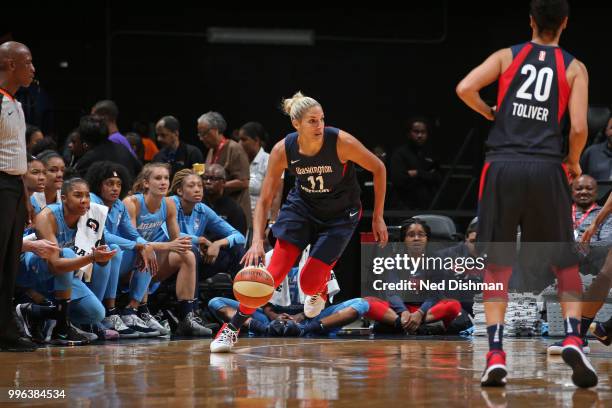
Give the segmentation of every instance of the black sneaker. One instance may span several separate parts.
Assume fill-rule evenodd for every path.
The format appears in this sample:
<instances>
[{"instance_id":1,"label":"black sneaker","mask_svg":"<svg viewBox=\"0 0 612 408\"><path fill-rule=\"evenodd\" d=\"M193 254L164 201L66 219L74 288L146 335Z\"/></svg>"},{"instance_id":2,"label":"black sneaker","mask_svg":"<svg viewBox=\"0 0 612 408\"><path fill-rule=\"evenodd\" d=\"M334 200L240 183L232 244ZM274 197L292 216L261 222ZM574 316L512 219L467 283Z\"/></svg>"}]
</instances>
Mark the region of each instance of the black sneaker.
<instances>
[{"instance_id":1,"label":"black sneaker","mask_svg":"<svg viewBox=\"0 0 612 408\"><path fill-rule=\"evenodd\" d=\"M31 327L32 326L31 319L31 303L25 303L23 304L18 304L15 309L16 319L19 328L25 336L32 338Z\"/></svg>"},{"instance_id":2,"label":"black sneaker","mask_svg":"<svg viewBox=\"0 0 612 408\"><path fill-rule=\"evenodd\" d=\"M25 336L31 338L32 341L39 344L43 344L45 341L45 336L43 332L45 321L39 318L32 317L32 303L24 303L16 306L15 313L19 327L21 326Z\"/></svg>"},{"instance_id":3,"label":"black sneaker","mask_svg":"<svg viewBox=\"0 0 612 408\"><path fill-rule=\"evenodd\" d=\"M89 343L88 339L77 331L72 325L68 324L68 327L62 330L59 329L57 325L54 328L51 337L50 343L55 345L68 346L72 346L85 345Z\"/></svg>"},{"instance_id":4,"label":"black sneaker","mask_svg":"<svg viewBox=\"0 0 612 408\"><path fill-rule=\"evenodd\" d=\"M193 312L189 312L184 319L179 322L177 329L175 334L181 336L193 336L208 337L212 336L212 330L202 326L196 317Z\"/></svg>"},{"instance_id":5,"label":"black sneaker","mask_svg":"<svg viewBox=\"0 0 612 408\"><path fill-rule=\"evenodd\" d=\"M604 345L609 346L612 344L612 332L609 328L609 321L604 323L594 321L590 326L590 330L593 335Z\"/></svg>"},{"instance_id":6,"label":"black sneaker","mask_svg":"<svg viewBox=\"0 0 612 408\"><path fill-rule=\"evenodd\" d=\"M35 343L32 342L29 338L25 337L20 337L14 340L0 340L0 351L7 352L31 352L35 351L37 347Z\"/></svg>"}]
</instances>

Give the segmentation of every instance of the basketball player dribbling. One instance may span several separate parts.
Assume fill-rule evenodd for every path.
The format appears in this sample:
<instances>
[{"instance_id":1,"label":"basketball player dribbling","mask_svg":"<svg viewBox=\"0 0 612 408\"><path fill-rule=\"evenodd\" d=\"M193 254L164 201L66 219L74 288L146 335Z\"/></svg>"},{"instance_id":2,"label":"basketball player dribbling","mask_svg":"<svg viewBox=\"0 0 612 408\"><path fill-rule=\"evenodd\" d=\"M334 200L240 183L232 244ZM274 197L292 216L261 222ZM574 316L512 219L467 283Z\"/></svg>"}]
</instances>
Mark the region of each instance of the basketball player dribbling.
<instances>
[{"instance_id":1,"label":"basketball player dribbling","mask_svg":"<svg viewBox=\"0 0 612 408\"><path fill-rule=\"evenodd\" d=\"M582 351L581 333L588 327L581 327L581 303L582 285L576 260L568 246L574 240L571 219L571 200L566 170L571 178L581 175L579 159L587 137L588 73L583 64L558 46L560 35L567 25L569 6L566 0L531 0L530 22L533 32L531 41L497 51L467 75L457 86L457 94L468 106L494 123L487 141L488 150L479 193L479 224L478 239L483 243L514 242L520 225L522 242L545 242L551 249L550 263L558 281L558 290L563 309L566 336L562 344L562 358L573 370L572 381L579 387L589 387L597 385L597 375ZM490 349L481 381L482 386L502 386L506 384L507 371L502 343L505 314L507 303L507 285L511 274L514 254L510 251L503 251L491 244L487 249L488 262L484 282L502 283L504 291L484 291L483 295ZM498 84L497 106L491 107L480 98L479 91L497 80ZM562 123L567 110L571 121L568 153L564 160L563 149ZM561 243L568 243L563 251Z\"/></svg>"},{"instance_id":2,"label":"basketball player dribbling","mask_svg":"<svg viewBox=\"0 0 612 408\"><path fill-rule=\"evenodd\" d=\"M322 107L317 101L298 92L291 98L284 101L284 111L289 116L296 131L277 143L272 150L260 197L256 207L254 216L252 245L241 261L246 265L257 265L264 257L263 239L267 216L284 170L289 169L296 177L296 182L271 229L277 240L268 269L274 279L275 288L281 283L307 245L311 245L310 254L301 274L300 287L307 296L305 301L304 312L307 318L316 317L325 306L328 280L332 268L346 247L358 224L361 214L360 191L355 174L355 163L374 174L375 203L373 212L372 229L375 238L382 246L388 241L388 233L383 218L384 200L386 188L386 172L384 164L355 138L342 130L324 126L324 115ZM211 352L229 352L237 340L239 329L255 310L240 304L239 310L229 323L224 324L210 346Z\"/></svg>"}]
</instances>

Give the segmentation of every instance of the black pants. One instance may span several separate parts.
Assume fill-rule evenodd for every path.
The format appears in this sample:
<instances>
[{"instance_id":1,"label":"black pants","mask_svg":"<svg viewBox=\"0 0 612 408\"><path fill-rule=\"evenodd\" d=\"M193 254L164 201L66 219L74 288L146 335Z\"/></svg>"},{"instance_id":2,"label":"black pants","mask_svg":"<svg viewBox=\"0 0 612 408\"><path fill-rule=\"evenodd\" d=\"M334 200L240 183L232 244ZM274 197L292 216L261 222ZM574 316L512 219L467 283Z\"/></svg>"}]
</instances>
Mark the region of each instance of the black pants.
<instances>
[{"instance_id":1,"label":"black pants","mask_svg":"<svg viewBox=\"0 0 612 408\"><path fill-rule=\"evenodd\" d=\"M500 265L513 266L516 250L517 227L521 226L521 257L557 267L565 267L577 264L578 259L574 249L574 240L571 211L571 197L568 180L560 163L532 161L496 161L488 165L481 181L481 194L479 204L478 242L487 247L488 261Z\"/></svg>"},{"instance_id":2,"label":"black pants","mask_svg":"<svg viewBox=\"0 0 612 408\"><path fill-rule=\"evenodd\" d=\"M9 175L0 171L0 189L1 193L0 202L0 340L10 341L19 337L18 330L13 315L13 299L16 275L18 270L22 241L27 209L24 200L24 189L21 177Z\"/></svg>"}]
</instances>

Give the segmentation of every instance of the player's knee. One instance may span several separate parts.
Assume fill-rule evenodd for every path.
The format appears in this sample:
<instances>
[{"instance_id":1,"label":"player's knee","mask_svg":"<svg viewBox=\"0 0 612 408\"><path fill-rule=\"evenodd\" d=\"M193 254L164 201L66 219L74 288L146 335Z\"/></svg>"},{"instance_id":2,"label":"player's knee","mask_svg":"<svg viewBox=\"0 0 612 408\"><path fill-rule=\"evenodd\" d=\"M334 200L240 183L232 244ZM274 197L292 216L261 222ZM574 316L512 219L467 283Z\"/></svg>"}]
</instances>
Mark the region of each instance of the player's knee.
<instances>
[{"instance_id":1,"label":"player's knee","mask_svg":"<svg viewBox=\"0 0 612 408\"><path fill-rule=\"evenodd\" d=\"M213 297L208 303L208 308L211 310L217 311L224 307L228 306L227 303L223 297Z\"/></svg>"},{"instance_id":2,"label":"player's knee","mask_svg":"<svg viewBox=\"0 0 612 408\"><path fill-rule=\"evenodd\" d=\"M190 250L181 254L181 259L182 263L190 267L194 267L192 268L195 272L196 261L195 254Z\"/></svg>"},{"instance_id":3,"label":"player's knee","mask_svg":"<svg viewBox=\"0 0 612 408\"><path fill-rule=\"evenodd\" d=\"M96 302L96 304L92 309L91 313L92 323L93 324L97 323L101 321L105 318L105 309L101 302Z\"/></svg>"},{"instance_id":4,"label":"player's knee","mask_svg":"<svg viewBox=\"0 0 612 408\"><path fill-rule=\"evenodd\" d=\"M365 299L361 298L353 299L349 306L357 312L358 317L361 317L367 314L370 308L369 304Z\"/></svg>"},{"instance_id":5,"label":"player's knee","mask_svg":"<svg viewBox=\"0 0 612 408\"><path fill-rule=\"evenodd\" d=\"M447 301L447 308L448 318L451 320L455 319L459 314L461 311L461 306L460 302L454 299L451 299Z\"/></svg>"},{"instance_id":6,"label":"player's knee","mask_svg":"<svg viewBox=\"0 0 612 408\"><path fill-rule=\"evenodd\" d=\"M74 274L73 272L69 272L56 275L53 277L54 283L54 291L69 291L72 287L72 282Z\"/></svg>"},{"instance_id":7,"label":"player's knee","mask_svg":"<svg viewBox=\"0 0 612 408\"><path fill-rule=\"evenodd\" d=\"M84 324L95 324L103 320L105 316L105 310L103 305L92 295L80 300L78 309L75 312L76 316L73 318L77 323Z\"/></svg>"}]
</instances>

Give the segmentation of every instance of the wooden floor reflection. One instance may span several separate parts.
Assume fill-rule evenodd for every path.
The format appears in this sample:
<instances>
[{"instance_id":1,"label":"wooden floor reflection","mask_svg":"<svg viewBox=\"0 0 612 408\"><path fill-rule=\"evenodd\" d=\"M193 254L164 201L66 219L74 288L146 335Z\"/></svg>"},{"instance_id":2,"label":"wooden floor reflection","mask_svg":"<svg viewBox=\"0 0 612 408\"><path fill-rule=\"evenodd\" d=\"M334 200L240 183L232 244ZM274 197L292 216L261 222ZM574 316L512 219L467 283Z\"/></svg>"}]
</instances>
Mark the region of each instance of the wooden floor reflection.
<instances>
[{"instance_id":1,"label":"wooden floor reflection","mask_svg":"<svg viewBox=\"0 0 612 408\"><path fill-rule=\"evenodd\" d=\"M505 341L511 375L507 388L482 390L478 382L484 363L486 339L444 341L430 339L390 339L368 340L364 338L322 339L241 339L234 354L209 354L209 340L149 341L118 342L71 348L49 347L30 353L0 353L0 406L18 406L8 402L7 391L11 389L64 389L67 397L63 400L30 400L20 405L27 406L112 407L116 406L145 407L235 406L240 407L376 407L393 408L401 406L430 407L448 406L499 407L612 406L612 390L609 377L612 373L612 349L593 342L590 358L600 377L600 384L593 390L579 390L571 384L569 371L559 357L547 357L543 350L550 341L530 339Z\"/></svg>"}]
</instances>

